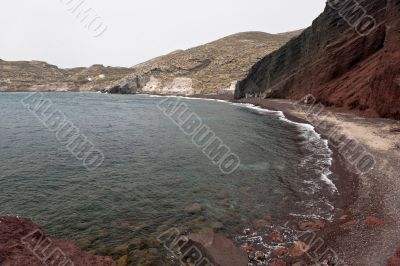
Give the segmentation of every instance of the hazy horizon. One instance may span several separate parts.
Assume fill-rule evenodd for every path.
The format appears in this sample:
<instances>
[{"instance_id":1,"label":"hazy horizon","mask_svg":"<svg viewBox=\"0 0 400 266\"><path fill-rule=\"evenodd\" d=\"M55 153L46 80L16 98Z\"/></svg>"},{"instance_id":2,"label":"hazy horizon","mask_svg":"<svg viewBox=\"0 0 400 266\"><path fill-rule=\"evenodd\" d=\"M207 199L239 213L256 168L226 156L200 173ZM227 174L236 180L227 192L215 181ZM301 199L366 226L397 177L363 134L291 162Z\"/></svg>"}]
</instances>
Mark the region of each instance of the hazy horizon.
<instances>
[{"instance_id":1,"label":"hazy horizon","mask_svg":"<svg viewBox=\"0 0 400 266\"><path fill-rule=\"evenodd\" d=\"M128 67L179 49L186 49L207 43L232 34L249 31L260 31L270 33L279 33L297 30L310 26L312 22L323 10L326 1L310 0L305 3L290 0L272 1L252 0L251 5L246 1L234 1L222 0L215 2L208 0L190 3L182 0L161 1L157 0L135 3L125 0L111 2L103 0L40 0L34 1L16 0L3 3L5 11L0 18L0 51L0 59L12 61L28 61L32 60L45 61L63 68L86 66L97 64Z\"/></svg>"}]
</instances>

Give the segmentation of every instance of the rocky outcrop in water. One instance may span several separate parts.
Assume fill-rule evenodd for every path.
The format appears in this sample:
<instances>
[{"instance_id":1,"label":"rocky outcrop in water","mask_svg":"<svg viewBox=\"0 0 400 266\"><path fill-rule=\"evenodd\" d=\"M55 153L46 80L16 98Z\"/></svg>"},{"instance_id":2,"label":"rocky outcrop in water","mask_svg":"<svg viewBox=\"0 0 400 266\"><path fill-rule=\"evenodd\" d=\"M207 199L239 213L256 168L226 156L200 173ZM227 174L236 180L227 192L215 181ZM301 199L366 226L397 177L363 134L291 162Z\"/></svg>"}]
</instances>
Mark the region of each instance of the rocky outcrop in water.
<instances>
[{"instance_id":1,"label":"rocky outcrop in water","mask_svg":"<svg viewBox=\"0 0 400 266\"><path fill-rule=\"evenodd\" d=\"M14 217L0 217L0 265L13 266L40 266L44 265L85 266L89 265L104 266L116 266L115 262L109 257L102 257L80 250L73 242L57 239L50 238L45 235L40 227L28 220Z\"/></svg>"},{"instance_id":2,"label":"rocky outcrop in water","mask_svg":"<svg viewBox=\"0 0 400 266\"><path fill-rule=\"evenodd\" d=\"M362 111L370 115L400 119L400 4L399 0L341 1L330 0L322 14L299 36L293 39L276 51L266 56L253 66L247 77L238 84L235 93L235 98L255 97L300 99L309 94L314 95L318 101L327 106L332 106L346 110L353 110Z\"/></svg>"}]
</instances>

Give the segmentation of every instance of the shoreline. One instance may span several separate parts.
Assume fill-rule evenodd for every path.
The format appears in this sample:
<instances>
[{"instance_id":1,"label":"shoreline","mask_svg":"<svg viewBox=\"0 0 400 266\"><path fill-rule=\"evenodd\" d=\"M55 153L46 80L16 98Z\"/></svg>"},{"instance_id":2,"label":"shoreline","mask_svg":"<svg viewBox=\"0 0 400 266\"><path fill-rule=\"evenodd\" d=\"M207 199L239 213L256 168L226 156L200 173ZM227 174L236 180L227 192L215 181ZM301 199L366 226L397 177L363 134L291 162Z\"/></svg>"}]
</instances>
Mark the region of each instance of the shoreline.
<instances>
[{"instance_id":1,"label":"shoreline","mask_svg":"<svg viewBox=\"0 0 400 266\"><path fill-rule=\"evenodd\" d=\"M342 113L337 109L328 107L323 110L316 121L308 121L306 113L295 109L293 104L295 101L280 99L265 99L255 98L235 100L226 95L220 96L210 96L197 95L192 98L219 100L236 103L250 104L265 109L275 111L281 111L287 119L296 122L310 124L323 139L328 139L329 148L333 151L332 175L341 195L335 202L335 219L324 228L315 234L338 255L340 265L400 265L400 221L399 211L400 203L397 199L400 195L400 121L382 118L371 118L362 116L359 112L346 111ZM375 164L371 170L366 173L357 172L347 156L348 149L336 148L327 133L335 129L345 136L347 140L354 141L374 158ZM328 114L332 114L336 119L331 119ZM348 147L350 151L351 142L347 142Z\"/></svg>"},{"instance_id":2,"label":"shoreline","mask_svg":"<svg viewBox=\"0 0 400 266\"><path fill-rule=\"evenodd\" d=\"M349 232L340 229L340 218L350 212L351 205L355 203L355 200L358 196L358 187L359 178L357 174L353 173L346 167L346 163L341 156L339 150L333 146L331 142L328 140L328 136L312 123L305 118L294 113L288 107L270 105L266 102L268 101L258 102L253 99L245 99L237 100L227 99L227 97L217 97L213 98L203 97L195 97L193 98L203 99L222 100L228 102L235 103L250 104L263 109L278 112L282 112L285 118L291 122L310 125L313 126L315 132L320 135L322 140L327 140L329 149L332 151L332 162L330 167L331 173L328 178L337 188L337 194L333 203L335 208L332 214L332 221L325 220L324 228L316 232L315 238L323 240L323 248L328 249L330 248L335 251L342 247L337 245L337 239L349 234ZM318 250L313 250L315 244L317 246L321 243L306 243L311 245L310 254L311 251L318 252ZM313 222L318 220L316 219L310 219L304 218L304 221L308 221ZM312 263L311 259L307 257L305 262ZM292 220L296 220L294 216ZM341 259L339 255L339 262ZM312 242L317 239L313 239Z\"/></svg>"},{"instance_id":3,"label":"shoreline","mask_svg":"<svg viewBox=\"0 0 400 266\"><path fill-rule=\"evenodd\" d=\"M325 246L335 252L339 260L338 265L386 265L390 259L394 260L399 259L395 252L400 245L400 222L400 215L398 211L400 203L386 204L386 198L393 201L400 192L400 141L400 135L392 136L399 133L400 121L390 119L361 117L358 112L349 112L341 113L333 108L327 108L319 115L321 119L317 121L309 121L305 113L295 109L293 105L294 101L279 99L263 99L255 98L235 100L230 95L194 95L192 96L177 96L184 98L212 100L236 103L251 104L264 109L282 112L287 120L294 122L312 125L315 131L320 134L322 139L328 140L328 144L333 153L331 169L335 184L339 189L340 196L335 201L334 220L316 232L316 237L324 242ZM350 140L356 142L375 158L375 166L365 174L361 174L355 170L342 148L336 148L326 132L340 127L340 133ZM306 254L313 252L320 251L317 243L312 243L310 251ZM387 193L387 186L390 182L394 185L391 193ZM329 113L333 113L337 120L325 119ZM321 122L330 129L320 127ZM385 175L384 181L378 178ZM390 147L390 155L386 151ZM387 168L388 162L392 167ZM313 250L315 244L317 250Z\"/></svg>"},{"instance_id":4,"label":"shoreline","mask_svg":"<svg viewBox=\"0 0 400 266\"><path fill-rule=\"evenodd\" d=\"M318 121L309 121L303 112L295 109L293 105L294 101L278 99L260 99L256 98L236 100L227 95L210 97L194 95L189 97L179 96L184 98L203 99L236 103L250 104L269 110L282 112L287 119L293 122L312 125L321 138L328 141L329 148L332 152L331 174L328 178L333 181L339 192L339 196L335 197L333 222L326 222L322 229L317 231L316 235L323 240L325 245L332 249L343 263L336 265L385 265L400 245L400 215L400 202L398 198L400 194L400 130L400 121L380 118L364 118L352 113L338 113L335 109L326 108ZM374 156L376 163L372 170L364 174L357 173L340 148L336 147L330 139L326 128L321 127L320 121L326 122L330 129L340 126L340 131L346 136L359 142L368 152ZM336 115L336 119L329 119L323 116L332 111ZM174 95L159 95L168 97Z\"/></svg>"},{"instance_id":5,"label":"shoreline","mask_svg":"<svg viewBox=\"0 0 400 266\"><path fill-rule=\"evenodd\" d=\"M347 217L353 217L351 208L355 203L358 197L358 193L360 177L355 173L351 171L342 157L339 151L329 140L327 135L317 126L298 114L293 112L290 108L292 102L287 102L286 106L270 104L269 100L250 99L233 100L230 96L224 95L220 98L217 94L213 97L194 95L196 96L170 96L173 97L180 97L190 99L211 100L230 103L251 104L262 109L274 112L282 112L284 117L288 122L308 125L312 126L314 131L319 134L321 139L327 141L329 149L332 151L332 162L330 167L331 173L328 178L337 188L337 194L333 200L334 208L331 221L325 220L322 229L315 230L315 238L308 242L310 249L307 253L308 258L303 254L300 261L292 258L288 258L288 262L315 263L310 256L311 252L323 253L325 249L330 249L337 253L344 248L338 244L338 240L348 235L351 232L342 227L347 227L347 223L353 224ZM300 219L304 222L318 223L321 220L317 218L298 218L292 217L292 221L301 223ZM323 240L322 250L320 250L319 243L313 242ZM167 97L171 95L156 95L159 97ZM338 254L339 261L343 262L342 257ZM352 265L356 264L346 262L346 264ZM344 216L347 218L343 219Z\"/></svg>"},{"instance_id":6,"label":"shoreline","mask_svg":"<svg viewBox=\"0 0 400 266\"><path fill-rule=\"evenodd\" d=\"M332 175L340 193L338 200L335 204L335 209L342 209L335 215L336 219L322 230L317 233L338 255L339 259L343 261L348 265L384 265L395 252L399 245L400 231L400 226L398 222L398 204L394 201L392 205L386 204L385 197L393 201L400 190L400 179L396 179L395 170L400 171L399 157L400 153L394 137L383 144L382 139L391 134L389 128L400 128L400 121L378 118L363 118L347 113L342 114L334 112L339 117L340 121L328 121L330 127L341 126L345 125L343 132L348 137L360 142L365 148L370 153L375 157L376 165L371 171L363 175L357 173L352 169L352 165L345 159L341 151L329 140L329 146L333 153L333 162L331 167ZM232 102L247 103L271 110L280 111L290 120L303 123L311 124L324 139L329 139L326 133L319 126L307 120L304 113L294 110L293 101L286 100L256 99L243 99ZM382 129L383 124L386 131L379 141L373 144L369 141L375 141L361 135L368 131L372 131L371 135L378 137L376 130ZM394 185L391 193L388 193L385 181L391 180ZM354 124L355 129L361 128L365 130L352 134L356 130L348 130ZM386 154L385 149L390 144L394 145L392 150ZM366 202L365 198L370 198L371 192L375 192L373 198ZM391 168L385 168L389 162L393 164ZM331 112L328 107L323 113ZM380 144L383 148L382 150L378 150ZM396 136L400 142L400 134ZM379 178L385 175L385 180ZM378 121L382 125L375 125Z\"/></svg>"}]
</instances>

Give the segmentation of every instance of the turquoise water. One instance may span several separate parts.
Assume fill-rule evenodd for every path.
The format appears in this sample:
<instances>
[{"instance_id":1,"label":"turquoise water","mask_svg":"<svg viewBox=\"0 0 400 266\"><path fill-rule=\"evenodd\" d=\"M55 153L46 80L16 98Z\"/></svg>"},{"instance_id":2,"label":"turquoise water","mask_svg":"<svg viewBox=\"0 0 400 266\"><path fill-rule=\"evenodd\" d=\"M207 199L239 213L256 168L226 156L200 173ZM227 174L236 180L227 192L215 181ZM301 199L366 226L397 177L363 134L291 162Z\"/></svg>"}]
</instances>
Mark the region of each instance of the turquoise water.
<instances>
[{"instance_id":1,"label":"turquoise water","mask_svg":"<svg viewBox=\"0 0 400 266\"><path fill-rule=\"evenodd\" d=\"M116 258L128 254L134 266L144 256L156 266L166 262L165 251L154 240L161 233L170 228L176 227L187 232L209 231L214 230L234 240L256 220L268 214L283 223L292 217L330 217L335 193L329 180L330 152L326 145L311 128L287 121L280 113L263 111L251 107L213 101L189 99L181 99L240 159L241 164L233 174L225 174L205 156L179 128L156 107L163 97L106 95L93 93L44 93L45 97L51 100L55 108L62 111L76 126L104 155L104 161L97 169L90 171L57 140L55 133L48 130L20 101L29 94L23 93L0 93L0 216L15 215L31 219L42 226L50 236L75 240L82 248ZM195 203L201 204L201 211L191 213L186 210Z\"/></svg>"}]
</instances>

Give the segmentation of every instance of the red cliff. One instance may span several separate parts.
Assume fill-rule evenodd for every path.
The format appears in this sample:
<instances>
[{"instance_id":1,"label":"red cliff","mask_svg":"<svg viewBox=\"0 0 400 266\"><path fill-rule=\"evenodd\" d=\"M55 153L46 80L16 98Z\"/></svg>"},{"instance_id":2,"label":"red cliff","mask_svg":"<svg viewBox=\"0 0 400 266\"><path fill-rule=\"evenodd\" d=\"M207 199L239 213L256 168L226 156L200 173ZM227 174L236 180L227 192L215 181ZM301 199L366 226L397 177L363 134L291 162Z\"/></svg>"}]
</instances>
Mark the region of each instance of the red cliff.
<instances>
[{"instance_id":1,"label":"red cliff","mask_svg":"<svg viewBox=\"0 0 400 266\"><path fill-rule=\"evenodd\" d=\"M266 56L253 67L246 78L237 85L235 98L252 97L299 99L311 93L321 103L343 109L364 111L370 115L400 119L400 0L376 0L352 1L329 0L322 14L299 36L291 40L278 50Z\"/></svg>"}]
</instances>

